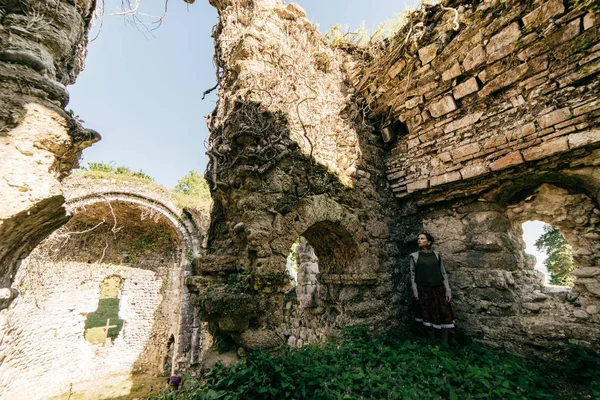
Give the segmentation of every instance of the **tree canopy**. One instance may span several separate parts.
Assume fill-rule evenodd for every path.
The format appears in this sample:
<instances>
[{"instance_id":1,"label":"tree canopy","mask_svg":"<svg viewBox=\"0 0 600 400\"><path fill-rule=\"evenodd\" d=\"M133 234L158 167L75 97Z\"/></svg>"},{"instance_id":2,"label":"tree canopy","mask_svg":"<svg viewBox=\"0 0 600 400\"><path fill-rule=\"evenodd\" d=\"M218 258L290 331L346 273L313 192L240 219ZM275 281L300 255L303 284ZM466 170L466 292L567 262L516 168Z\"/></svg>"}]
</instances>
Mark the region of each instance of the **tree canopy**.
<instances>
[{"instance_id":1,"label":"tree canopy","mask_svg":"<svg viewBox=\"0 0 600 400\"><path fill-rule=\"evenodd\" d=\"M207 183L203 176L199 171L195 170L190 170L189 173L179 180L175 186L174 191L180 193L190 196L205 200L210 200L210 191Z\"/></svg>"},{"instance_id":2,"label":"tree canopy","mask_svg":"<svg viewBox=\"0 0 600 400\"><path fill-rule=\"evenodd\" d=\"M572 248L561 233L558 228L550 225L544 225L544 232L535 243L535 247L540 251L546 251L547 257L544 263L550 275L550 283L556 285L560 285L573 286L573 277L571 273L576 267L573 260L573 253Z\"/></svg>"}]
</instances>

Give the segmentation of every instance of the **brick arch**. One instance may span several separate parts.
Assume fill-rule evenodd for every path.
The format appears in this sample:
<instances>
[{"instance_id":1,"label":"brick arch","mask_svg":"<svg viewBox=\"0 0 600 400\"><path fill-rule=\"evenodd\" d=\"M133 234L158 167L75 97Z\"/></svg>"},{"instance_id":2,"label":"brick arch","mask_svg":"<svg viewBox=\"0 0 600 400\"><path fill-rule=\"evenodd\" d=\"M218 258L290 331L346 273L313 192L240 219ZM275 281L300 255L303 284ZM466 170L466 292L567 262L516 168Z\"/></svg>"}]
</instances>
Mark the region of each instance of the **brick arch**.
<instances>
[{"instance_id":1,"label":"brick arch","mask_svg":"<svg viewBox=\"0 0 600 400\"><path fill-rule=\"evenodd\" d=\"M83 211L85 207L93 204L111 202L121 202L144 207L154 211L165 217L168 222L174 227L184 241L186 250L188 249L192 251L195 257L199 255L201 247L200 237L198 228L192 218L185 218L185 212L178 213L178 210L166 203L156 199L136 193L129 192L105 191L87 194L79 197L68 198L65 204L65 206L72 215Z\"/></svg>"}]
</instances>

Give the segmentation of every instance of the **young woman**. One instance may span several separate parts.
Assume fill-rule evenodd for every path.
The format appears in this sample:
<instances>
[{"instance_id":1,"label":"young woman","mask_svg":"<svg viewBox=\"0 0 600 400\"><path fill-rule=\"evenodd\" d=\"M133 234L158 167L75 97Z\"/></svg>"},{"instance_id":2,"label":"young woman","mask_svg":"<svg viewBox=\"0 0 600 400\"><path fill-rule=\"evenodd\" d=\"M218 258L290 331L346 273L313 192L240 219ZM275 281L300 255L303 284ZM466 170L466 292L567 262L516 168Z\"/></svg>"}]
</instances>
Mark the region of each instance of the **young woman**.
<instances>
[{"instance_id":1,"label":"young woman","mask_svg":"<svg viewBox=\"0 0 600 400\"><path fill-rule=\"evenodd\" d=\"M415 319L426 327L430 339L435 339L435 330L440 330L442 340L448 344L448 329L454 328L454 317L450 303L451 299L451 291L441 257L438 252L431 250L434 239L429 233L420 233L417 240L420 251L410 254L410 275L415 303Z\"/></svg>"}]
</instances>

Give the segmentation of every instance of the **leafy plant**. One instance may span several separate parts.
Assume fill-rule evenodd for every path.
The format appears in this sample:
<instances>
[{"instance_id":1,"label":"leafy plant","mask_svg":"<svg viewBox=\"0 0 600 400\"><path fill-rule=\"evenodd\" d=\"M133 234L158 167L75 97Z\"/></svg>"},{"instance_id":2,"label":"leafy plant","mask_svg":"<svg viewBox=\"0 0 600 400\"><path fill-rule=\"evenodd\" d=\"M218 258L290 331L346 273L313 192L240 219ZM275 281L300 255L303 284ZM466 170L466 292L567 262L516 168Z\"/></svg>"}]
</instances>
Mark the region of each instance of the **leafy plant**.
<instances>
[{"instance_id":1,"label":"leafy plant","mask_svg":"<svg viewBox=\"0 0 600 400\"><path fill-rule=\"evenodd\" d=\"M145 180L153 181L153 178L148 175L141 170L136 172L127 167L123 166L115 166L114 163L98 162L87 162L87 168L85 167L80 168L80 171L87 172L87 176L88 175L94 178L106 178L106 175L112 175L134 177ZM100 175L96 174L100 172Z\"/></svg>"},{"instance_id":2,"label":"leafy plant","mask_svg":"<svg viewBox=\"0 0 600 400\"><path fill-rule=\"evenodd\" d=\"M175 192L184 194L190 196L208 200L210 199L210 191L207 183L203 176L200 172L192 169L189 173L178 181L174 189Z\"/></svg>"},{"instance_id":3,"label":"leafy plant","mask_svg":"<svg viewBox=\"0 0 600 400\"><path fill-rule=\"evenodd\" d=\"M600 3L596 0L575 0L575 2L573 6L573 9L596 13L596 14L600 12Z\"/></svg>"},{"instance_id":4,"label":"leafy plant","mask_svg":"<svg viewBox=\"0 0 600 400\"><path fill-rule=\"evenodd\" d=\"M573 252L571 247L557 228L549 225L544 225L544 232L535 243L535 247L540 251L545 251L548 256L544 263L551 277L550 284L573 286L573 277L571 273L576 267L573 260Z\"/></svg>"},{"instance_id":5,"label":"leafy plant","mask_svg":"<svg viewBox=\"0 0 600 400\"><path fill-rule=\"evenodd\" d=\"M244 364L226 367L219 364L205 374L202 380L188 379L183 389L176 394L159 395L153 399L236 399L249 398L272 399L439 399L505 398L510 399L551 399L549 381L536 370L527 366L522 359L478 344L461 347L435 346L416 338L393 332L380 337L372 337L366 327L352 327L346 331L342 338L297 349L284 349L275 355L259 351L250 353Z\"/></svg>"}]
</instances>

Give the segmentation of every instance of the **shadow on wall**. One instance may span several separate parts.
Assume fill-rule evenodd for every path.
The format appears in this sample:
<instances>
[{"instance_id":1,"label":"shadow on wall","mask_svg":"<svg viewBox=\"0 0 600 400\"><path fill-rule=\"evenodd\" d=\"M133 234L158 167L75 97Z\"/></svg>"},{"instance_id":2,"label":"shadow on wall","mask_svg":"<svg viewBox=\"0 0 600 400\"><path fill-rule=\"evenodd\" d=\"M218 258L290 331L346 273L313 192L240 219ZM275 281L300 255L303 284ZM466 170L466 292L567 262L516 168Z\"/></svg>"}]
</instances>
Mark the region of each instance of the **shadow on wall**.
<instances>
[{"instance_id":1,"label":"shadow on wall","mask_svg":"<svg viewBox=\"0 0 600 400\"><path fill-rule=\"evenodd\" d=\"M211 334L225 337L232 334L238 346L251 348L281 346L280 328L283 321L284 294L289 290L289 277L286 271L286 260L293 242L302 235L314 249L314 254L318 260L318 280L322 287L331 287L331 302L337 308L336 315L347 312L344 304L357 303L353 310L343 318L337 319L336 326L341 327L349 323L367 323L357 315L368 315L392 325L397 323L392 307L398 294L392 293L391 275L396 246L390 237L391 216L397 209L397 204L389 192L383 171L384 145L378 134L358 117L356 122L345 117L359 141L347 147L362 154L349 184L343 183L325 166L303 152L302 148L320 145L314 140L337 140L333 137L317 138L310 136L310 126L299 132L290 132L287 114L267 111L259 104L237 101L224 108L226 117L213 115L211 122L210 163L207 174L215 202L209 230L207 255L197 261L189 289L198 293L197 305L202 308L201 318L209 323ZM338 300L343 285L346 292L360 292L352 299ZM387 283L375 291L374 285L380 280Z\"/></svg>"},{"instance_id":2,"label":"shadow on wall","mask_svg":"<svg viewBox=\"0 0 600 400\"><path fill-rule=\"evenodd\" d=\"M11 326L5 327L6 346L2 350L4 362L0 365L1 397L35 396L62 392L72 384L71 394L91 393L90 396L120 396L148 381L149 377L131 376L131 372L162 373L169 348L169 338L178 333L183 282L182 260L185 252L181 236L168 220L160 216L147 218L148 211L130 203L101 201L78 211L69 223L49 237L24 263L17 278L22 294L9 309ZM34 380L38 385L27 385Z\"/></svg>"}]
</instances>

